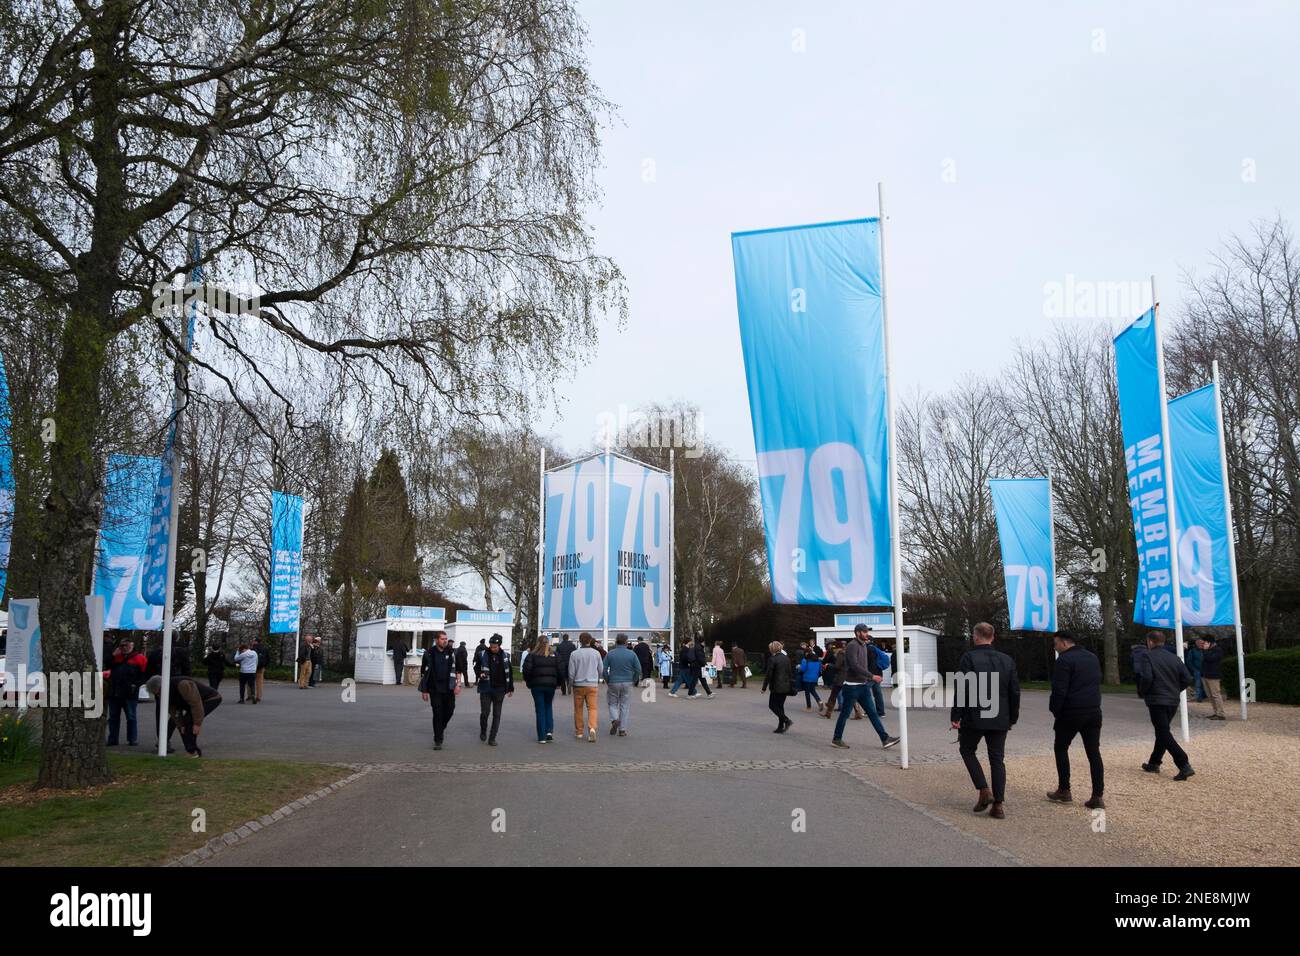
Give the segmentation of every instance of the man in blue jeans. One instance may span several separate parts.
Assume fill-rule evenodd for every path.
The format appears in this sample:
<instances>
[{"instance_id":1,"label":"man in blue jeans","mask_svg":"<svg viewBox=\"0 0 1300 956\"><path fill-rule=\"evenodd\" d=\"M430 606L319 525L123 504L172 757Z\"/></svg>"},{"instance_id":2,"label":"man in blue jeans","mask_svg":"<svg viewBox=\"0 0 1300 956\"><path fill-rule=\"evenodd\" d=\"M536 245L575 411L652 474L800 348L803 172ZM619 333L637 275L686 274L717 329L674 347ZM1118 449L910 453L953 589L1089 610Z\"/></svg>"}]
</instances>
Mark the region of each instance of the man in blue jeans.
<instances>
[{"instance_id":1,"label":"man in blue jeans","mask_svg":"<svg viewBox=\"0 0 1300 956\"><path fill-rule=\"evenodd\" d=\"M840 709L831 745L848 750L849 745L842 740L845 723L857 703L862 707L880 738L885 750L899 744L899 738L888 735L877 714L872 695L871 683L882 679L877 675L872 675L868 662L872 650L867 643L870 627L859 623L854 629L854 638L848 644L844 652L845 680L839 693Z\"/></svg>"}]
</instances>

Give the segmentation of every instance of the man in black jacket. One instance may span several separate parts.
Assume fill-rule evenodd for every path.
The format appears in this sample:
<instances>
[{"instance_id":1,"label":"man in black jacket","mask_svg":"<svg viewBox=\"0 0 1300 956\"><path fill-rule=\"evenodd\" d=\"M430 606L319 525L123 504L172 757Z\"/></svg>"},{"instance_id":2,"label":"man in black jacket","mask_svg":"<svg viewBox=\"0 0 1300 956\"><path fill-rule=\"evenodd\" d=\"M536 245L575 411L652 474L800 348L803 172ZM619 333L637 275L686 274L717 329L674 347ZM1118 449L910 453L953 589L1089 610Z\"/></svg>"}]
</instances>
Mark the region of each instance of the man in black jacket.
<instances>
[{"instance_id":1,"label":"man in black jacket","mask_svg":"<svg viewBox=\"0 0 1300 956\"><path fill-rule=\"evenodd\" d=\"M633 649L641 665L643 681L651 679L653 674L653 660L652 653L648 644L642 637Z\"/></svg>"},{"instance_id":2,"label":"man in black jacket","mask_svg":"<svg viewBox=\"0 0 1300 956\"><path fill-rule=\"evenodd\" d=\"M992 648L994 629L990 624L981 622L973 630L973 647L962 655L954 675L958 682L950 717L952 728L959 731L959 751L979 796L973 812L980 813L988 809L990 817L1004 819L1005 772L1004 755L1007 732L1018 720L1020 692L1015 664L1011 657ZM986 743L992 780L991 790L977 755L978 744L982 738Z\"/></svg>"},{"instance_id":3,"label":"man in black jacket","mask_svg":"<svg viewBox=\"0 0 1300 956\"><path fill-rule=\"evenodd\" d=\"M1058 789L1046 795L1050 801L1062 803L1072 802L1069 749L1075 735L1081 735L1089 764L1091 780L1091 797L1084 805L1090 809L1104 809L1104 767L1100 751L1100 738L1102 725L1101 694L1102 673L1100 663L1095 654L1076 645L1073 633L1067 630L1055 634L1054 644L1058 655L1054 665L1049 709L1055 719L1054 726L1055 737L1054 750L1058 776Z\"/></svg>"},{"instance_id":4,"label":"man in black jacket","mask_svg":"<svg viewBox=\"0 0 1300 956\"><path fill-rule=\"evenodd\" d=\"M422 657L422 676L419 688L423 700L431 704L434 735L434 750L442 750L445 730L454 713L456 697L460 692L462 684L456 662L456 656L450 647L445 630L434 632L435 643Z\"/></svg>"},{"instance_id":5,"label":"man in black jacket","mask_svg":"<svg viewBox=\"0 0 1300 956\"><path fill-rule=\"evenodd\" d=\"M559 686L562 696L567 696L569 687L568 673L569 659L577 647L570 638L569 634L565 633L562 640L556 649L556 656L559 662L560 680Z\"/></svg>"},{"instance_id":6,"label":"man in black jacket","mask_svg":"<svg viewBox=\"0 0 1300 956\"><path fill-rule=\"evenodd\" d=\"M468 684L468 653L465 642L461 641L454 651L454 657L456 672L459 675L462 686Z\"/></svg>"},{"instance_id":7,"label":"man in black jacket","mask_svg":"<svg viewBox=\"0 0 1300 956\"><path fill-rule=\"evenodd\" d=\"M1221 686L1221 666L1224 652L1218 647L1216 638L1206 635L1198 637L1197 642L1202 652L1201 681L1206 694L1213 707L1213 714L1207 719L1218 720L1225 720L1224 704Z\"/></svg>"},{"instance_id":8,"label":"man in black jacket","mask_svg":"<svg viewBox=\"0 0 1300 956\"><path fill-rule=\"evenodd\" d=\"M497 746L496 739L500 724L504 698L513 696L513 671L510 658L502 649L503 637L494 633L489 640L487 650L477 657L475 664L475 680L480 703L480 739L492 746ZM489 713L492 718L489 731Z\"/></svg>"},{"instance_id":9,"label":"man in black jacket","mask_svg":"<svg viewBox=\"0 0 1300 956\"><path fill-rule=\"evenodd\" d=\"M408 647L399 635L393 638L391 649L396 685L402 685L404 681L405 660L408 653Z\"/></svg>"},{"instance_id":10,"label":"man in black jacket","mask_svg":"<svg viewBox=\"0 0 1300 956\"><path fill-rule=\"evenodd\" d=\"M1192 678L1184 663L1175 655L1164 650L1164 637L1159 631L1147 632L1145 649L1135 647L1134 666L1139 694L1146 704L1155 733L1155 744L1149 760L1141 768L1150 773L1159 773L1162 760L1167 751L1180 771L1173 779L1182 782L1194 775L1189 759L1170 730L1170 721L1178 711L1182 692L1192 684Z\"/></svg>"}]
</instances>

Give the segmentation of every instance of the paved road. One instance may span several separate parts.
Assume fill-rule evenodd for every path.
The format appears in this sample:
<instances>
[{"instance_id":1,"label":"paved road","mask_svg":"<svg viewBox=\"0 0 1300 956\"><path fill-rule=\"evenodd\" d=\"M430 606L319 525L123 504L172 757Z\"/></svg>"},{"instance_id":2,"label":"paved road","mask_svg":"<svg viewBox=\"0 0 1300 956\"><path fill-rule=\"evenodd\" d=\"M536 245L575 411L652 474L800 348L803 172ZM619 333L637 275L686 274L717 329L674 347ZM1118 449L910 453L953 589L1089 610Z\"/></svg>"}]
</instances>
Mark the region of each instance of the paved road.
<instances>
[{"instance_id":1,"label":"paved road","mask_svg":"<svg viewBox=\"0 0 1300 956\"><path fill-rule=\"evenodd\" d=\"M795 725L787 735L773 735L765 696L753 686L747 690L719 689L713 700L670 699L660 690L652 701L636 700L628 738L609 737L603 722L596 744L573 740L571 698L556 697L557 741L541 747L535 741L531 701L523 689L507 702L497 748L479 742L476 694L462 694L442 752L432 752L429 708L413 689L361 685L350 703L336 684L303 691L281 684L269 685L262 705L236 705L237 685L222 685L229 694L204 731L204 751L210 757L270 758L338 762L365 768L361 779L213 857L207 865L489 865L506 861L522 864L785 865L804 863L1006 865L1015 859L853 775L865 765L897 764L897 750L882 751L866 720L848 724L849 752L830 748L831 724L791 705ZM909 710L912 763L916 765L957 759L945 710ZM1025 692L1021 718L1007 745L1011 753L1046 753L1052 742L1045 692ZM1149 739L1145 709L1135 697L1106 697L1106 743ZM890 710L886 724L896 733L897 713Z\"/></svg>"}]
</instances>

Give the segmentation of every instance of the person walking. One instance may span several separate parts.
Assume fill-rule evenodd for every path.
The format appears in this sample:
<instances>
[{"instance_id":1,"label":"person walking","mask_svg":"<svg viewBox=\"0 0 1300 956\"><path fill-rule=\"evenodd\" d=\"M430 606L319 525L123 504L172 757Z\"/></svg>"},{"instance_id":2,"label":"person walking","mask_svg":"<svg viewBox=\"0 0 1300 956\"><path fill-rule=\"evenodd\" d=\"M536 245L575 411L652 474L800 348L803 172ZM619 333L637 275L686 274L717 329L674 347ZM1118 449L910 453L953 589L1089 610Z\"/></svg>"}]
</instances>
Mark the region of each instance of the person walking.
<instances>
[{"instance_id":1,"label":"person walking","mask_svg":"<svg viewBox=\"0 0 1300 956\"><path fill-rule=\"evenodd\" d=\"M692 664L694 659L693 646L693 639L689 638L678 648L677 671L668 697L676 697L679 689L685 684L688 692L688 699L695 699L695 693Z\"/></svg>"},{"instance_id":2,"label":"person walking","mask_svg":"<svg viewBox=\"0 0 1300 956\"><path fill-rule=\"evenodd\" d=\"M556 650L556 655L560 668L560 691L562 696L568 696L570 683L569 676L569 665L570 659L577 647L566 632Z\"/></svg>"},{"instance_id":3,"label":"person walking","mask_svg":"<svg viewBox=\"0 0 1300 956\"><path fill-rule=\"evenodd\" d=\"M654 666L653 655L650 647L643 637L637 643L633 649L642 667L642 681L648 681L652 679L654 671Z\"/></svg>"},{"instance_id":4,"label":"person walking","mask_svg":"<svg viewBox=\"0 0 1300 956\"><path fill-rule=\"evenodd\" d=\"M434 644L422 657L422 672L419 689L423 700L431 704L434 738L433 750L443 749L445 731L454 713L456 700L464 684L462 672L458 670L456 654L451 648L445 631L439 630L434 632Z\"/></svg>"},{"instance_id":5,"label":"person walking","mask_svg":"<svg viewBox=\"0 0 1300 956\"><path fill-rule=\"evenodd\" d=\"M210 647L208 652L203 659L208 679L208 685L217 690L224 675L224 670L227 665L227 660L221 647L214 643Z\"/></svg>"},{"instance_id":6,"label":"person walking","mask_svg":"<svg viewBox=\"0 0 1300 956\"><path fill-rule=\"evenodd\" d=\"M844 680L843 655L842 645L839 641L835 641L828 647L823 666L824 672L823 679L830 692L823 708L819 708L819 713L826 719L830 719L835 709L837 699L841 691Z\"/></svg>"},{"instance_id":7,"label":"person walking","mask_svg":"<svg viewBox=\"0 0 1300 956\"><path fill-rule=\"evenodd\" d=\"M641 678L642 666L634 651L627 646L628 637L620 633L616 638L615 647L610 650L603 661L603 673L606 684L606 701L611 723L609 733L623 737L627 736L631 700L636 686Z\"/></svg>"},{"instance_id":8,"label":"person walking","mask_svg":"<svg viewBox=\"0 0 1300 956\"><path fill-rule=\"evenodd\" d=\"M899 738L888 735L874 707L869 686L873 679L868 663L870 649L866 643L871 629L865 624L857 624L854 631L854 638L850 640L844 650L844 679L839 696L840 712L836 724L832 741L832 746L848 749L849 745L842 739L844 726L856 703L861 705L880 739L884 750L899 744Z\"/></svg>"},{"instance_id":9,"label":"person walking","mask_svg":"<svg viewBox=\"0 0 1300 956\"><path fill-rule=\"evenodd\" d=\"M545 744L554 740L553 698L561 680L559 659L548 640L542 637L534 651L525 659L521 671L526 686L530 691L534 703L538 744Z\"/></svg>"},{"instance_id":10,"label":"person walking","mask_svg":"<svg viewBox=\"0 0 1300 956\"><path fill-rule=\"evenodd\" d=\"M713 695L706 672L707 664L706 650L702 642L692 642L692 650L690 661L693 683L695 687L703 689L706 699L712 699ZM698 697L698 689L692 693Z\"/></svg>"},{"instance_id":11,"label":"person walking","mask_svg":"<svg viewBox=\"0 0 1300 956\"><path fill-rule=\"evenodd\" d=\"M1201 659L1200 683L1203 691L1200 700L1209 698L1214 712L1207 718L1213 720L1226 720L1221 684L1223 652L1213 636L1203 636L1199 639Z\"/></svg>"},{"instance_id":12,"label":"person walking","mask_svg":"<svg viewBox=\"0 0 1300 956\"><path fill-rule=\"evenodd\" d=\"M1182 782L1194 775L1189 759L1170 731L1170 722L1178 711L1181 694L1191 685L1191 676L1183 662L1174 654L1164 652L1164 637L1159 631L1149 631L1145 639L1145 648L1135 647L1134 668L1139 693L1147 706L1155 737L1153 750L1148 761L1142 764L1143 771L1158 774L1166 751L1172 758L1179 771L1172 779Z\"/></svg>"},{"instance_id":13,"label":"person walking","mask_svg":"<svg viewBox=\"0 0 1300 956\"><path fill-rule=\"evenodd\" d=\"M487 646L486 639L481 639L474 650L470 664L471 675L477 675L480 657L487 651Z\"/></svg>"},{"instance_id":14,"label":"person walking","mask_svg":"<svg viewBox=\"0 0 1300 956\"><path fill-rule=\"evenodd\" d=\"M883 693L883 672L891 668L892 662L892 656L868 636L868 668L872 678L869 686L877 714L883 719L885 712L885 699Z\"/></svg>"},{"instance_id":15,"label":"person walking","mask_svg":"<svg viewBox=\"0 0 1300 956\"><path fill-rule=\"evenodd\" d=\"M312 672L312 651L311 636L306 636L297 654L298 676L297 685L299 689L306 689Z\"/></svg>"},{"instance_id":16,"label":"person walking","mask_svg":"<svg viewBox=\"0 0 1300 956\"><path fill-rule=\"evenodd\" d=\"M125 714L128 746L138 746L138 728L137 709L139 688L146 681L147 657L135 650L133 639L128 636L120 639L103 675L108 683L108 721L107 746L118 746L121 718Z\"/></svg>"},{"instance_id":17,"label":"person walking","mask_svg":"<svg viewBox=\"0 0 1300 956\"><path fill-rule=\"evenodd\" d=\"M496 738L499 728L504 698L513 696L513 670L509 656L502 651L503 637L494 633L488 640L487 650L477 659L475 675L480 705L480 740L485 741L491 746L497 746ZM489 730L489 713L492 717Z\"/></svg>"},{"instance_id":18,"label":"person walking","mask_svg":"<svg viewBox=\"0 0 1300 956\"><path fill-rule=\"evenodd\" d=\"M793 722L785 713L786 698L795 692L791 662L781 642L773 641L768 646L770 657L765 671L762 692L769 692L769 710L778 718L778 724L773 733L783 734Z\"/></svg>"},{"instance_id":19,"label":"person walking","mask_svg":"<svg viewBox=\"0 0 1300 956\"><path fill-rule=\"evenodd\" d=\"M748 658L743 648L738 642L733 644L731 651L731 657L733 673L733 689L738 683L741 689L747 688L747 682Z\"/></svg>"},{"instance_id":20,"label":"person walking","mask_svg":"<svg viewBox=\"0 0 1300 956\"><path fill-rule=\"evenodd\" d=\"M672 677L673 667L673 660L672 655L666 644L659 646L656 656L656 660L660 677L662 681L663 690L668 690Z\"/></svg>"},{"instance_id":21,"label":"person walking","mask_svg":"<svg viewBox=\"0 0 1300 956\"><path fill-rule=\"evenodd\" d=\"M987 809L992 818L1005 819L1004 807L1006 776L1004 758L1006 735L1019 719L1020 691L1015 664L1011 657L993 648L994 630L989 623L980 622L973 629L973 647L962 654L955 672L956 694L950 716L951 727L958 730L959 752L979 796L972 812L981 813ZM977 755L980 739L985 741L993 784L991 790ZM962 674L974 674L974 681L962 681Z\"/></svg>"},{"instance_id":22,"label":"person walking","mask_svg":"<svg viewBox=\"0 0 1300 956\"><path fill-rule=\"evenodd\" d=\"M311 650L311 662L312 666L309 681L309 687L314 687L323 680L324 673L323 660L323 645L321 639L317 636L312 639Z\"/></svg>"},{"instance_id":23,"label":"person walking","mask_svg":"<svg viewBox=\"0 0 1300 956\"><path fill-rule=\"evenodd\" d=\"M461 685L467 685L469 681L468 652L466 648L466 642L461 641L454 651L454 657L455 669Z\"/></svg>"},{"instance_id":24,"label":"person walking","mask_svg":"<svg viewBox=\"0 0 1300 956\"><path fill-rule=\"evenodd\" d=\"M241 643L234 658L234 662L239 674L239 704L245 703L246 696L249 703L256 704L256 680L258 661L258 655L245 643Z\"/></svg>"},{"instance_id":25,"label":"person walking","mask_svg":"<svg viewBox=\"0 0 1300 956\"><path fill-rule=\"evenodd\" d=\"M714 684L720 688L724 685L723 675L727 665L727 656L723 650L721 641L715 641L712 651L710 663L714 671Z\"/></svg>"},{"instance_id":26,"label":"person walking","mask_svg":"<svg viewBox=\"0 0 1300 956\"><path fill-rule=\"evenodd\" d=\"M586 715L586 736L589 743L596 743L598 688L603 661L595 646L595 640L588 632L582 632L579 637L579 647L570 654L568 665L568 676L573 692L575 738L582 739L584 735L584 708Z\"/></svg>"},{"instance_id":27,"label":"person walking","mask_svg":"<svg viewBox=\"0 0 1300 956\"><path fill-rule=\"evenodd\" d=\"M1202 668L1203 654L1201 640L1198 635L1190 641L1184 643L1184 661L1193 679L1192 691L1196 702L1203 702L1208 696L1202 683Z\"/></svg>"},{"instance_id":28,"label":"person walking","mask_svg":"<svg viewBox=\"0 0 1300 956\"><path fill-rule=\"evenodd\" d=\"M1104 767L1100 747L1102 725L1101 694L1102 673L1100 661L1094 653L1077 645L1072 631L1065 630L1056 632L1054 643L1057 654L1052 673L1052 689L1048 708L1054 719L1054 750L1058 779L1057 790L1046 795L1050 801L1069 804L1072 800L1069 750L1075 735L1081 736L1090 771L1091 795L1084 805L1090 809L1104 809Z\"/></svg>"},{"instance_id":29,"label":"person walking","mask_svg":"<svg viewBox=\"0 0 1300 956\"><path fill-rule=\"evenodd\" d=\"M264 681L265 672L269 662L269 651L263 644L260 637L255 637L250 647L257 655L258 661L255 679L255 701L260 703L263 697Z\"/></svg>"},{"instance_id":30,"label":"person walking","mask_svg":"<svg viewBox=\"0 0 1300 956\"><path fill-rule=\"evenodd\" d=\"M823 704L816 688L821 673L822 665L814 650L809 648L799 666L799 674L800 684L804 694L806 703L805 709L808 713L813 710L812 701L816 699L819 712Z\"/></svg>"},{"instance_id":31,"label":"person walking","mask_svg":"<svg viewBox=\"0 0 1300 956\"><path fill-rule=\"evenodd\" d=\"M406 644L399 634L393 638L391 648L393 668L395 676L395 684L399 686L404 683L405 661L409 650Z\"/></svg>"},{"instance_id":32,"label":"person walking","mask_svg":"<svg viewBox=\"0 0 1300 956\"><path fill-rule=\"evenodd\" d=\"M198 740L205 718L218 707L222 699L220 694L207 685L190 677L174 676L170 678L167 730L167 742L169 751L172 732L178 729L187 754L194 758L202 758L202 752L198 745ZM147 687L155 702L159 701L163 679L160 674L150 677Z\"/></svg>"}]
</instances>

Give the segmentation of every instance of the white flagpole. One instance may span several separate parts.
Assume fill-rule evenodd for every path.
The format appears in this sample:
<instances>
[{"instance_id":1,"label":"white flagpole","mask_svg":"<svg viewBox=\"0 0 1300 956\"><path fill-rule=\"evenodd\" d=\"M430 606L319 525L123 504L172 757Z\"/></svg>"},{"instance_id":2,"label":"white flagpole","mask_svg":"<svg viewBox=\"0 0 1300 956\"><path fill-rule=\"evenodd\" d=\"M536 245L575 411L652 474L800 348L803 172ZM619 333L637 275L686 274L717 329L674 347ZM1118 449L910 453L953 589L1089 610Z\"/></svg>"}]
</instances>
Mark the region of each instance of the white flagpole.
<instances>
[{"instance_id":1,"label":"white flagpole","mask_svg":"<svg viewBox=\"0 0 1300 956\"><path fill-rule=\"evenodd\" d=\"M1058 610L1055 523L1053 470L1051 466L1047 469L1049 516L1049 543L1051 564L1050 573L1052 608L1051 629L1054 634L1058 629Z\"/></svg>"},{"instance_id":2,"label":"white flagpole","mask_svg":"<svg viewBox=\"0 0 1300 956\"><path fill-rule=\"evenodd\" d=\"M1239 589L1235 549L1235 538L1232 505L1229 487L1229 473L1226 455L1226 445L1218 364L1216 358L1212 363L1212 381L1214 385L1216 404L1216 417L1224 494L1224 504L1227 530L1230 578L1232 586L1234 623L1240 683L1239 688L1241 718L1244 722L1247 718L1245 659L1239 598Z\"/></svg>"},{"instance_id":3,"label":"white flagpole","mask_svg":"<svg viewBox=\"0 0 1300 956\"><path fill-rule=\"evenodd\" d=\"M668 577L668 585L670 597L669 655L675 655L675 497L675 449L670 447L669 474L669 489L670 493L669 512L669 533L670 539Z\"/></svg>"},{"instance_id":4,"label":"white flagpole","mask_svg":"<svg viewBox=\"0 0 1300 956\"><path fill-rule=\"evenodd\" d=\"M1158 317L1158 305L1155 276L1151 276L1154 321L1155 326L1157 373L1163 435L1163 455L1167 504L1171 536L1170 551L1175 639L1175 651L1180 661L1184 660L1181 580L1179 561L1179 530L1176 511L1176 499L1173 474L1163 352L1163 337ZM1179 709L1182 740L1186 744L1190 739L1187 698L1185 689L1180 695Z\"/></svg>"},{"instance_id":5,"label":"white flagpole","mask_svg":"<svg viewBox=\"0 0 1300 956\"><path fill-rule=\"evenodd\" d=\"M161 684L158 702L158 755L165 758L167 749L174 611L174 598L177 557L178 505L180 480L179 467L179 451L187 356L178 356L174 376L172 439L169 451L171 480L168 521L168 547L166 560L161 665ZM188 230L189 243L198 263L192 212ZM183 303L180 310L182 343L187 339L187 322Z\"/></svg>"},{"instance_id":6,"label":"white flagpole","mask_svg":"<svg viewBox=\"0 0 1300 956\"><path fill-rule=\"evenodd\" d=\"M601 564L603 579L603 603L602 614L603 630L602 639L604 648L609 648L609 576L610 510L612 479L611 435L607 433L605 449L605 476L603 534L604 544Z\"/></svg>"},{"instance_id":7,"label":"white flagpole","mask_svg":"<svg viewBox=\"0 0 1300 956\"><path fill-rule=\"evenodd\" d=\"M538 641L542 639L544 620L543 616L546 570L544 566L545 548L545 446L540 448L539 461L539 514L538 525L539 537L537 551L539 564L538 601L536 616L536 626Z\"/></svg>"},{"instance_id":8,"label":"white flagpole","mask_svg":"<svg viewBox=\"0 0 1300 956\"><path fill-rule=\"evenodd\" d=\"M907 721L908 674L906 664L906 638L904 633L901 561L901 531L899 519L895 400L890 327L888 318L885 273L885 216L883 206L883 184L878 182L878 227L881 270L881 298L885 361L888 422L888 454L889 492L891 523L891 571L894 600L894 617L896 644L894 663L894 685L901 688L898 711L900 744L900 767L906 769L909 763L909 743Z\"/></svg>"}]
</instances>

